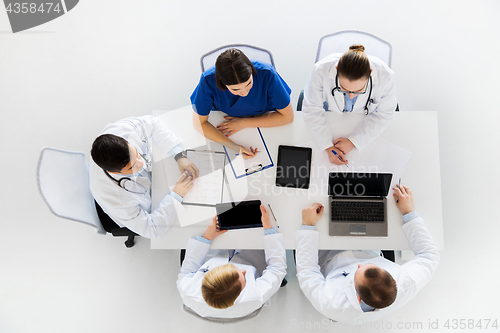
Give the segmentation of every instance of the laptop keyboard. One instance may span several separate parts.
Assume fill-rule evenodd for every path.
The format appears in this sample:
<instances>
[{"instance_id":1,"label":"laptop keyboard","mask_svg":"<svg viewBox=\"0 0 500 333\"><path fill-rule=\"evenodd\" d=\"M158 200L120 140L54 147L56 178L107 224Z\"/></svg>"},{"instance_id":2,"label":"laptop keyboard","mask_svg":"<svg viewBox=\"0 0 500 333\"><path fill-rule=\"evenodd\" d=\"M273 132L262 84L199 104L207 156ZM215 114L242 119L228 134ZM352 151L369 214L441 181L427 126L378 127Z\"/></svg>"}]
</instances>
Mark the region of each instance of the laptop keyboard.
<instances>
[{"instance_id":1,"label":"laptop keyboard","mask_svg":"<svg viewBox=\"0 0 500 333\"><path fill-rule=\"evenodd\" d=\"M384 222L384 201L377 202L369 201L347 201L331 200L331 215L332 221L339 222L345 221L346 222Z\"/></svg>"}]
</instances>

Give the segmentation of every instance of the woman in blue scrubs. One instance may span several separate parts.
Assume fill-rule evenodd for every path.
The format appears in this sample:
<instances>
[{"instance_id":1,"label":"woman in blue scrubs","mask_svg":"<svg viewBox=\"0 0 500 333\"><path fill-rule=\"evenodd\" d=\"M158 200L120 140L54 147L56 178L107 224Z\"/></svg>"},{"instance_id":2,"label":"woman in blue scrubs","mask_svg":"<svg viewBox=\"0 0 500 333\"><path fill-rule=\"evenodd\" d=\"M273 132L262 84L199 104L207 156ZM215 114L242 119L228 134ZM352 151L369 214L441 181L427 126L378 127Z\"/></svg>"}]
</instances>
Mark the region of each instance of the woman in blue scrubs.
<instances>
[{"instance_id":1,"label":"woman in blue scrubs","mask_svg":"<svg viewBox=\"0 0 500 333\"><path fill-rule=\"evenodd\" d=\"M293 111L290 101L291 90L286 83L275 70L272 65L256 61L250 61L241 50L232 48L221 53L217 59L215 66L209 69L202 74L200 81L190 98L194 110L193 121L195 128L207 138L240 152L244 158L252 158L257 151L252 148L248 149L232 142L229 137L236 132L247 127L273 127L288 124L293 121ZM227 114L226 121L215 128L208 120L209 113L213 110L221 111Z\"/></svg>"}]
</instances>

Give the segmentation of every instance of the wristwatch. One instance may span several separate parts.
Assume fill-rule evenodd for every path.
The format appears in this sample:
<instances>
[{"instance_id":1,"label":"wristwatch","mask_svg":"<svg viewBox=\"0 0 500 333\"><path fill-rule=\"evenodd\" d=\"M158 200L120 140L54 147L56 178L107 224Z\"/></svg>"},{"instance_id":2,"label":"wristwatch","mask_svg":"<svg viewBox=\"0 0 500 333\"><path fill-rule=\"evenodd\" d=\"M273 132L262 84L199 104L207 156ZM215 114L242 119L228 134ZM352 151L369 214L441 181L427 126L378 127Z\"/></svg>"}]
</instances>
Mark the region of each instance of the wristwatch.
<instances>
[{"instance_id":1,"label":"wristwatch","mask_svg":"<svg viewBox=\"0 0 500 333\"><path fill-rule=\"evenodd\" d=\"M185 151L184 150L180 152L174 156L174 159L177 163L178 159L185 157L183 158L187 158L187 155Z\"/></svg>"}]
</instances>

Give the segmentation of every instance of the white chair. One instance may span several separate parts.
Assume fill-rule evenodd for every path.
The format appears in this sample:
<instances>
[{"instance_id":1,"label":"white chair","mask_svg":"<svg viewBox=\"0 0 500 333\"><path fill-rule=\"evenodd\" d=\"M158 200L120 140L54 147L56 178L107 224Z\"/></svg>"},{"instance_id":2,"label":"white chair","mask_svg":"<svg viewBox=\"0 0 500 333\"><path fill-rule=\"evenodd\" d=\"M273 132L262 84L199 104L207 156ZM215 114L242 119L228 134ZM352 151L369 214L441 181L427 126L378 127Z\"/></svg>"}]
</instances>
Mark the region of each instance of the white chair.
<instances>
[{"instance_id":1,"label":"white chair","mask_svg":"<svg viewBox=\"0 0 500 333\"><path fill-rule=\"evenodd\" d=\"M250 60L256 60L270 64L274 67L275 66L272 54L267 50L253 46L244 44L232 44L230 45L226 45L211 51L205 54L201 58L201 66L202 72L204 72L211 67L214 66L217 58L222 52L230 48L234 48L238 49L244 53Z\"/></svg>"},{"instance_id":2,"label":"white chair","mask_svg":"<svg viewBox=\"0 0 500 333\"><path fill-rule=\"evenodd\" d=\"M95 228L98 234L107 234L102 226L96 211L94 200L89 187L89 168L84 153L62 150L48 147L44 147L41 152L38 164L37 173L38 186L42 196L52 213L59 217L87 224Z\"/></svg>"},{"instance_id":3,"label":"white chair","mask_svg":"<svg viewBox=\"0 0 500 333\"><path fill-rule=\"evenodd\" d=\"M391 44L376 36L365 32L352 30L347 30L326 35L321 38L319 42L315 63L321 60L332 53L343 53L347 52L350 46L354 44L362 44L365 48L365 52L369 55L375 56L385 62L391 68L392 52L392 48Z\"/></svg>"},{"instance_id":4,"label":"white chair","mask_svg":"<svg viewBox=\"0 0 500 333\"><path fill-rule=\"evenodd\" d=\"M106 234L106 230L102 226L89 185L89 166L85 159L85 154L80 152L67 151L48 147L44 147L41 152L38 164L37 173L37 181L40 192L44 200L52 213L59 217L79 222L84 223L95 228L97 233L102 234ZM128 240L124 243L128 247L134 246L134 238L135 234L126 228L117 228L110 231L115 236L128 236Z\"/></svg>"},{"instance_id":5,"label":"white chair","mask_svg":"<svg viewBox=\"0 0 500 333\"><path fill-rule=\"evenodd\" d=\"M195 312L190 308L183 304L182 308L185 312L190 314L194 316L209 322L212 322L222 324L226 324L235 323L254 318L258 317L263 307L263 306L251 313L243 317L237 318L221 318L207 317L203 317L198 314Z\"/></svg>"}]
</instances>

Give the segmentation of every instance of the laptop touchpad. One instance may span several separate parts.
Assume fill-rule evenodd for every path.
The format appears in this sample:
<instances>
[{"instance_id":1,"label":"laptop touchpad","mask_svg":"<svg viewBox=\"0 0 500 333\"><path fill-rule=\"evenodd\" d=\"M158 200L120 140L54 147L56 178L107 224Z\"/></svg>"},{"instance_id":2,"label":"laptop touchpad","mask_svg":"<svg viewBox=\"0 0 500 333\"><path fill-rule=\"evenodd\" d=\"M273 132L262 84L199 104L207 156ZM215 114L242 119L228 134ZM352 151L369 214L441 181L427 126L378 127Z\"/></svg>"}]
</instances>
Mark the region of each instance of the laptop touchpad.
<instances>
[{"instance_id":1,"label":"laptop touchpad","mask_svg":"<svg viewBox=\"0 0 500 333\"><path fill-rule=\"evenodd\" d=\"M366 234L366 225L362 224L352 224L350 227L350 233L353 234L358 235L362 235Z\"/></svg>"}]
</instances>

